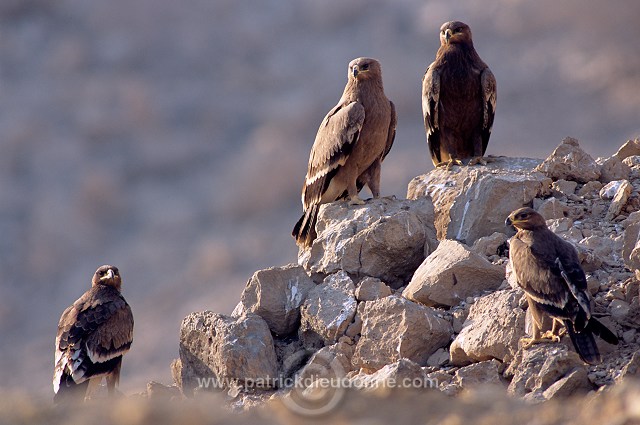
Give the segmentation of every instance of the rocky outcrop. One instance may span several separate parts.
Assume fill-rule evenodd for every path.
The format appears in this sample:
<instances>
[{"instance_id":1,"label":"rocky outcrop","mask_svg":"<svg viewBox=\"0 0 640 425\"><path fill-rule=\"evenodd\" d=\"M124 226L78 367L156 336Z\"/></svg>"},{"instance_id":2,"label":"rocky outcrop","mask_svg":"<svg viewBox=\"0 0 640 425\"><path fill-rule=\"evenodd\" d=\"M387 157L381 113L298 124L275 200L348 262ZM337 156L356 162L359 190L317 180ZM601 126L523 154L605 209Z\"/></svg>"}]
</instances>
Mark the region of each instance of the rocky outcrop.
<instances>
[{"instance_id":1,"label":"rocky outcrop","mask_svg":"<svg viewBox=\"0 0 640 425\"><path fill-rule=\"evenodd\" d=\"M430 199L424 198L417 200L399 200L388 198L373 199L361 206L349 206L346 201L321 206L316 230L318 235L311 248L300 252L298 261L309 273L325 275L342 270L356 277L376 277L395 288L402 286L410 279L414 271L428 254L437 247L437 243L433 221L433 206Z\"/></svg>"},{"instance_id":2,"label":"rocky outcrop","mask_svg":"<svg viewBox=\"0 0 640 425\"><path fill-rule=\"evenodd\" d=\"M516 158L496 157L488 165L480 167L455 167L450 171L440 168L415 178L409 183L407 199L420 199L426 196L432 198L435 211L435 225L439 239L454 239L471 245L481 237L505 231L504 221L510 212L525 205L530 205L534 198L550 194L551 179L533 169L540 164L540 160L524 158Z\"/></svg>"},{"instance_id":3,"label":"rocky outcrop","mask_svg":"<svg viewBox=\"0 0 640 425\"><path fill-rule=\"evenodd\" d=\"M486 166L439 168L412 181L408 192L415 200L377 199L355 207L342 202L322 206L317 226L318 238L310 249L300 252L300 264L259 271L249 280L232 318L208 312L189 315L181 327L181 358L171 365L176 384L189 394L201 377L218 377L236 382L227 392L236 398L251 392L237 383L272 377L304 379L305 388L280 388L276 394L288 403L307 398L316 403L324 393L334 397L343 390L320 391L326 379L340 378L340 382L362 389L379 388L405 382L452 396L486 385L536 403L610 386L638 374L640 342L640 284L634 272L640 274L640 166L640 156L624 156L640 152L640 144L631 143L611 157L593 161L573 139L565 140L545 161L496 157ZM539 344L523 350L520 340L530 330L531 320L526 299L508 264L508 237L514 233L503 225L506 215L522 205L534 206L547 220L548 228L575 246L586 274L594 315L622 339L616 347L597 340L604 363L590 367L582 362L566 336L558 343Z\"/></svg>"},{"instance_id":4,"label":"rocky outcrop","mask_svg":"<svg viewBox=\"0 0 640 425\"><path fill-rule=\"evenodd\" d=\"M403 296L410 300L430 306L455 306L470 296L479 294L487 290L495 290L501 285L505 275L505 271L503 267L492 264L484 257L472 251L459 242L448 240L443 240L435 251L427 257L414 274L409 284L403 292Z\"/></svg>"}]
</instances>

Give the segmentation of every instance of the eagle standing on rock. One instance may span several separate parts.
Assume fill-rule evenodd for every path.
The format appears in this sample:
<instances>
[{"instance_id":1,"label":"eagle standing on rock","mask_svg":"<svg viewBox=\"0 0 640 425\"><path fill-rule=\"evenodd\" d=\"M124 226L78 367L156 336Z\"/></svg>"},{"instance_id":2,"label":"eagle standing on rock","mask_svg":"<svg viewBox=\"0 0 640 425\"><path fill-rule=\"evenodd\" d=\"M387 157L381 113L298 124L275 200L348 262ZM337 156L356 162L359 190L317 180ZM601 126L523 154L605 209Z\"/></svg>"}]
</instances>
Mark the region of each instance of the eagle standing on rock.
<instances>
[{"instance_id":1,"label":"eagle standing on rock","mask_svg":"<svg viewBox=\"0 0 640 425\"><path fill-rule=\"evenodd\" d=\"M428 67L423 78L422 97L422 106L428 145L432 160L436 167L443 166L462 165L462 160L470 159L469 166L478 163L487 164L483 157L486 151L494 119L496 104L496 81L493 74L474 49L471 31L468 25L458 21L443 23L440 30L440 38L441 46L437 52L435 61Z\"/></svg>"},{"instance_id":2,"label":"eagle standing on rock","mask_svg":"<svg viewBox=\"0 0 640 425\"><path fill-rule=\"evenodd\" d=\"M521 208L511 213L506 220L506 225L513 225L518 231L510 241L509 256L518 284L525 292L533 320L533 338L523 338L525 349L538 342L558 342L561 335L557 324L563 324L580 358L588 364L597 364L601 362L601 357L593 335L597 335L610 344L618 344L618 337L591 315L590 297L587 291L586 277L581 267L576 249L568 242L559 237L548 228L544 218L532 208ZM543 313L553 318L553 329L541 335Z\"/></svg>"},{"instance_id":3,"label":"eagle standing on rock","mask_svg":"<svg viewBox=\"0 0 640 425\"><path fill-rule=\"evenodd\" d=\"M119 380L122 357L129 349L132 343L134 322L131 309L121 294L121 278L118 268L108 265L103 265L97 269L93 276L91 288L63 312L59 322L55 346L55 368L53 382L56 403L90 397L100 384L103 377L106 377L108 392L112 395Z\"/></svg>"},{"instance_id":4,"label":"eagle standing on rock","mask_svg":"<svg viewBox=\"0 0 640 425\"><path fill-rule=\"evenodd\" d=\"M352 60L348 68L348 80L342 96L337 104L324 118L317 133L309 158L308 169L302 191L302 201L304 213L294 227L292 235L300 247L310 247L316 236L315 227L319 205L348 198L351 205L365 203L358 195L364 184L368 186L374 198L379 198L381 163L391 148L395 137L396 117L394 104L386 96L383 89L380 63L376 59L362 57Z\"/></svg>"}]
</instances>

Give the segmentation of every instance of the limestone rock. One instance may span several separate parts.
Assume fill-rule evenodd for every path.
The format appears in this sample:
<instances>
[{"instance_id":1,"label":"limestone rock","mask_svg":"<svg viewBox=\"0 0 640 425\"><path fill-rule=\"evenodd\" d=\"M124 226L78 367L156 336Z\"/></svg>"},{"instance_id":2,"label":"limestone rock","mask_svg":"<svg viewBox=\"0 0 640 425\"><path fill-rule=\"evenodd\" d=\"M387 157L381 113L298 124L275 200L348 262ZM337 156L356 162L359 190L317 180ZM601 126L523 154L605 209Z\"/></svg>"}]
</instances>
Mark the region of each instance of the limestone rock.
<instances>
[{"instance_id":1,"label":"limestone rock","mask_svg":"<svg viewBox=\"0 0 640 425\"><path fill-rule=\"evenodd\" d=\"M593 198L595 194L599 193L603 185L598 181L590 181L582 186L577 193L578 196L585 197Z\"/></svg>"},{"instance_id":2,"label":"limestone rock","mask_svg":"<svg viewBox=\"0 0 640 425\"><path fill-rule=\"evenodd\" d=\"M568 136L562 142L553 152L549 157L542 162L536 169L555 180L563 179L586 183L592 180L598 180L600 177L600 166L585 152L581 149L577 140Z\"/></svg>"},{"instance_id":3,"label":"limestone rock","mask_svg":"<svg viewBox=\"0 0 640 425\"><path fill-rule=\"evenodd\" d=\"M577 370L587 368L576 353L568 348L564 343L551 343L549 344L538 344L528 349L519 351L505 372L505 377L513 377L507 391L513 395L522 396L531 392L542 394L546 390L553 384Z\"/></svg>"},{"instance_id":4,"label":"limestone rock","mask_svg":"<svg viewBox=\"0 0 640 425\"><path fill-rule=\"evenodd\" d=\"M604 220L610 221L619 215L623 208L626 204L632 192L633 188L631 184L626 180L622 180L614 195Z\"/></svg>"},{"instance_id":5,"label":"limestone rock","mask_svg":"<svg viewBox=\"0 0 640 425\"><path fill-rule=\"evenodd\" d=\"M539 173L532 170L541 162L535 159L498 157L486 166L456 167L449 171L439 168L432 171L427 174L415 177L408 185L407 199L419 199L426 196L432 197L435 210L435 226L439 239L455 239L471 245L481 237L505 231L504 220L514 210L529 204L535 197L549 195L551 180Z\"/></svg>"},{"instance_id":6,"label":"limestone rock","mask_svg":"<svg viewBox=\"0 0 640 425\"><path fill-rule=\"evenodd\" d=\"M640 156L640 139L636 139L634 140L629 140L622 146L618 150L614 156L621 160L624 160L629 157L634 156Z\"/></svg>"},{"instance_id":7,"label":"limestone rock","mask_svg":"<svg viewBox=\"0 0 640 425\"><path fill-rule=\"evenodd\" d=\"M631 270L640 270L640 212L632 213L632 214L622 223L625 227L623 238L623 244L622 255L625 265Z\"/></svg>"},{"instance_id":8,"label":"limestone rock","mask_svg":"<svg viewBox=\"0 0 640 425\"><path fill-rule=\"evenodd\" d=\"M614 156L599 161L601 166L601 171L600 182L606 183L617 180L624 180L628 179L630 175L631 169L628 165L623 162L624 158L620 159L618 156L614 155Z\"/></svg>"},{"instance_id":9,"label":"limestone rock","mask_svg":"<svg viewBox=\"0 0 640 425\"><path fill-rule=\"evenodd\" d=\"M361 206L350 206L345 202L337 202L321 206L318 217L317 230L318 236L309 250L300 250L298 262L310 273L330 274L342 269L355 277L366 276L377 277L395 289L405 284L422 261L438 244L435 235L433 204L427 197L416 200L399 200L387 198L372 200Z\"/></svg>"},{"instance_id":10,"label":"limestone rock","mask_svg":"<svg viewBox=\"0 0 640 425\"><path fill-rule=\"evenodd\" d=\"M378 370L387 364L406 357L422 366L426 364L427 359L438 349L448 344L452 331L450 323L439 316L435 310L412 302L404 298L393 295L374 301L367 302L362 316L363 324L361 337L356 346L353 362L354 366L370 371Z\"/></svg>"},{"instance_id":11,"label":"limestone rock","mask_svg":"<svg viewBox=\"0 0 640 425\"><path fill-rule=\"evenodd\" d=\"M497 289L502 283L505 273L502 267L492 264L484 257L470 250L460 243L452 240L443 240L435 251L429 255L416 271L409 284L403 292L403 296L411 300L430 306L444 305L453 307L470 296L479 294L486 290Z\"/></svg>"},{"instance_id":12,"label":"limestone rock","mask_svg":"<svg viewBox=\"0 0 640 425\"><path fill-rule=\"evenodd\" d=\"M513 358L518 350L518 342L525 334L525 311L520 307L524 293L518 289L503 290L481 297L471 306L470 311L461 331L452 342L450 350L450 362L454 365L462 366L475 362L496 359L505 362L508 358Z\"/></svg>"},{"instance_id":13,"label":"limestone rock","mask_svg":"<svg viewBox=\"0 0 640 425\"><path fill-rule=\"evenodd\" d=\"M383 282L379 279L370 277L367 277L361 281L356 290L355 296L358 301L371 301L391 295L392 293L391 289Z\"/></svg>"},{"instance_id":14,"label":"limestone rock","mask_svg":"<svg viewBox=\"0 0 640 425\"><path fill-rule=\"evenodd\" d=\"M276 267L257 271L248 282L241 296L241 300L231 316L237 317L247 313L255 313L264 319L273 333L277 335L288 335L296 330L300 319L300 308L308 293L315 285L307 275L302 267L295 265L289 265L282 267Z\"/></svg>"},{"instance_id":15,"label":"limestone rock","mask_svg":"<svg viewBox=\"0 0 640 425\"><path fill-rule=\"evenodd\" d=\"M357 304L355 297L355 286L346 272L342 271L326 277L322 284L316 286L308 293L307 298L301 308L301 317L300 334L305 343L309 341L313 344L316 337L320 339L324 345L330 345L336 343L340 337L344 335L347 328L352 321L356 312Z\"/></svg>"},{"instance_id":16,"label":"limestone rock","mask_svg":"<svg viewBox=\"0 0 640 425\"><path fill-rule=\"evenodd\" d=\"M617 382L621 382L624 379L630 377L637 379L640 375L640 352L635 352L632 357L623 367L620 374L616 379Z\"/></svg>"},{"instance_id":17,"label":"limestone rock","mask_svg":"<svg viewBox=\"0 0 640 425\"><path fill-rule=\"evenodd\" d=\"M568 208L561 202L557 198L553 197L546 200L538 207L537 212L541 214L546 220L553 219L560 219L566 217Z\"/></svg>"},{"instance_id":18,"label":"limestone rock","mask_svg":"<svg viewBox=\"0 0 640 425\"><path fill-rule=\"evenodd\" d=\"M501 363L494 359L477 363L458 369L455 374L454 378L454 382L462 388L469 388L484 385L501 385L500 374Z\"/></svg>"},{"instance_id":19,"label":"limestone rock","mask_svg":"<svg viewBox=\"0 0 640 425\"><path fill-rule=\"evenodd\" d=\"M506 243L508 238L504 233L494 232L492 235L479 238L473 245L472 250L481 255L490 256L498 254L499 247Z\"/></svg>"},{"instance_id":20,"label":"limestone rock","mask_svg":"<svg viewBox=\"0 0 640 425\"><path fill-rule=\"evenodd\" d=\"M567 397L582 393L586 393L593 388L593 387L588 378L587 369L583 367L578 367L573 370L547 388L542 394L546 400L558 397Z\"/></svg>"},{"instance_id":21,"label":"limestone rock","mask_svg":"<svg viewBox=\"0 0 640 425\"><path fill-rule=\"evenodd\" d=\"M277 362L271 333L267 324L260 316L250 313L245 316L234 318L209 311L190 313L183 321L180 330L180 344L179 349L181 364L181 380L183 393L190 394L199 384L195 378L216 378L224 387L235 381L241 384L247 381L262 383L268 388L272 386L277 376Z\"/></svg>"},{"instance_id":22,"label":"limestone rock","mask_svg":"<svg viewBox=\"0 0 640 425\"><path fill-rule=\"evenodd\" d=\"M432 388L431 380L428 380L426 372L416 363L406 358L402 358L394 362L386 365L372 374L359 374L351 379L352 386L366 390L373 390L384 387L417 388L421 389L426 388ZM437 382L433 387L437 388Z\"/></svg>"},{"instance_id":23,"label":"limestone rock","mask_svg":"<svg viewBox=\"0 0 640 425\"><path fill-rule=\"evenodd\" d=\"M574 194L577 187L577 182L560 179L552 183L552 193L557 197L568 197Z\"/></svg>"},{"instance_id":24,"label":"limestone rock","mask_svg":"<svg viewBox=\"0 0 640 425\"><path fill-rule=\"evenodd\" d=\"M439 367L445 364L449 361L449 355L448 351L443 348L440 348L430 356L427 360L427 366L435 367Z\"/></svg>"}]
</instances>

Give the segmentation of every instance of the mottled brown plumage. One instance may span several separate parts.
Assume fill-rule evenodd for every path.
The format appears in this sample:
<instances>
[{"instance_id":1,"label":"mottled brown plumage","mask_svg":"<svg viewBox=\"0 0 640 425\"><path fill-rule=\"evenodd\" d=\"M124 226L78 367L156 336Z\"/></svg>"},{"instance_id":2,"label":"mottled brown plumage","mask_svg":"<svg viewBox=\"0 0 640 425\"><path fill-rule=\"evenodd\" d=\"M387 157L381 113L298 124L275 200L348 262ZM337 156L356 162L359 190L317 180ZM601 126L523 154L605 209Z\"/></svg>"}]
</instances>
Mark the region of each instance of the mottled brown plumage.
<instances>
[{"instance_id":1,"label":"mottled brown plumage","mask_svg":"<svg viewBox=\"0 0 640 425\"><path fill-rule=\"evenodd\" d=\"M105 265L98 268L93 276L91 288L63 312L58 325L58 331L55 344L55 368L53 382L56 402L79 400L90 397L93 390L100 385L102 378L106 377L109 394L113 394L119 379L122 357L130 348L133 337L133 316L129 306L121 294L121 277L117 268L113 266Z\"/></svg>"},{"instance_id":2,"label":"mottled brown plumage","mask_svg":"<svg viewBox=\"0 0 640 425\"><path fill-rule=\"evenodd\" d=\"M442 25L440 32L441 45L436 55L436 59L427 69L423 78L422 97L422 106L428 145L432 160L435 166L457 163L470 158L470 163L483 162L482 157L486 151L494 119L496 104L496 81L491 71L475 51L469 26L461 22L451 21Z\"/></svg>"},{"instance_id":3,"label":"mottled brown plumage","mask_svg":"<svg viewBox=\"0 0 640 425\"><path fill-rule=\"evenodd\" d=\"M590 295L587 291L586 277L581 267L576 249L572 245L555 234L547 227L544 218L532 208L521 208L511 213L507 219L506 224L515 226L518 231L510 241L509 254L511 265L519 285L525 292L533 320L533 337L525 339L526 345L546 341L560 341L557 329L558 322L564 325L576 350L585 363L596 364L601 362L601 357L593 335L597 335L609 343L617 344L618 337L591 315ZM553 331L540 335L544 314L554 319Z\"/></svg>"},{"instance_id":4,"label":"mottled brown plumage","mask_svg":"<svg viewBox=\"0 0 640 425\"><path fill-rule=\"evenodd\" d=\"M347 83L342 96L338 103L324 118L317 133L310 155L307 174L302 191L302 201L304 214L296 224L292 233L298 245L306 247L311 245L316 236L315 227L319 205L348 198L351 204L363 204L358 194L365 184L369 187L375 199L379 197L381 163L391 148L395 137L396 117L394 104L384 94L380 65L377 60L369 58L357 58L350 62Z\"/></svg>"}]
</instances>

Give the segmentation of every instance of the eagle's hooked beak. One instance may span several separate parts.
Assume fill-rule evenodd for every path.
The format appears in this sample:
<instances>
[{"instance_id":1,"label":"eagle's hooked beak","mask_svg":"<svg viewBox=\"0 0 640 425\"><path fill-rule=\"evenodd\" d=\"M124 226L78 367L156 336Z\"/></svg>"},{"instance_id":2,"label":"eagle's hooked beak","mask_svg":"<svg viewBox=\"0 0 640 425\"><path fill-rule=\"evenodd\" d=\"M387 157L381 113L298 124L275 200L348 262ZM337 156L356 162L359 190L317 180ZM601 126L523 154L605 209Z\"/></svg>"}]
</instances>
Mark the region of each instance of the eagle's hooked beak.
<instances>
[{"instance_id":1,"label":"eagle's hooked beak","mask_svg":"<svg viewBox=\"0 0 640 425\"><path fill-rule=\"evenodd\" d=\"M112 269L108 269L107 274L101 279L106 280L110 280L114 278L114 274Z\"/></svg>"},{"instance_id":2,"label":"eagle's hooked beak","mask_svg":"<svg viewBox=\"0 0 640 425\"><path fill-rule=\"evenodd\" d=\"M446 29L444 35L446 43L449 43L449 41L453 34L451 30L452 29Z\"/></svg>"},{"instance_id":3,"label":"eagle's hooked beak","mask_svg":"<svg viewBox=\"0 0 640 425\"><path fill-rule=\"evenodd\" d=\"M510 216L506 218L505 222L505 226L512 226L513 224L513 223Z\"/></svg>"},{"instance_id":4,"label":"eagle's hooked beak","mask_svg":"<svg viewBox=\"0 0 640 425\"><path fill-rule=\"evenodd\" d=\"M352 73L354 78L356 78L359 72L359 69L357 65L354 65L353 69L352 67Z\"/></svg>"}]
</instances>

